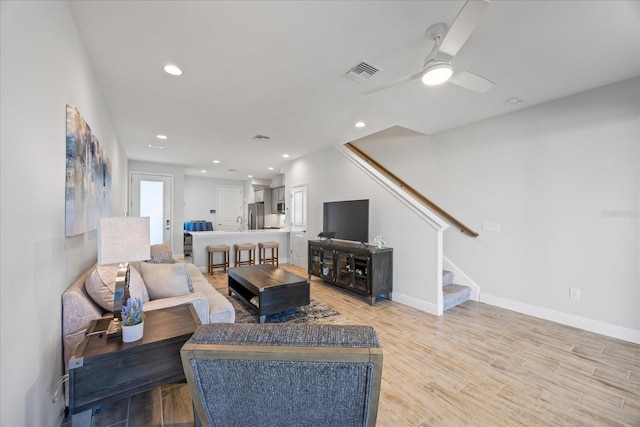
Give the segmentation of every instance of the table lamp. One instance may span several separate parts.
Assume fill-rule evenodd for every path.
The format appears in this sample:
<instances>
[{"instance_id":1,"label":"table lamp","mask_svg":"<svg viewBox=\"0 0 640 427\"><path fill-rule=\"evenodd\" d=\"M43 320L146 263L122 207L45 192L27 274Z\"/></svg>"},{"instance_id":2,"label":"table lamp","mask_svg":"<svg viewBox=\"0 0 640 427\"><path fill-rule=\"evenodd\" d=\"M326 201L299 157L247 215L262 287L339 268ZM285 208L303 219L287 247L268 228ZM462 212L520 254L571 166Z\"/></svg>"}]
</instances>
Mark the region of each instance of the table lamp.
<instances>
[{"instance_id":1,"label":"table lamp","mask_svg":"<svg viewBox=\"0 0 640 427\"><path fill-rule=\"evenodd\" d=\"M106 217L100 219L98 230L98 264L109 264L120 263L117 273L114 294L113 319L109 326L107 335L116 335L120 333L121 327L121 311L123 304L129 297L129 261L149 260L150 256L150 222L149 217Z\"/></svg>"}]
</instances>

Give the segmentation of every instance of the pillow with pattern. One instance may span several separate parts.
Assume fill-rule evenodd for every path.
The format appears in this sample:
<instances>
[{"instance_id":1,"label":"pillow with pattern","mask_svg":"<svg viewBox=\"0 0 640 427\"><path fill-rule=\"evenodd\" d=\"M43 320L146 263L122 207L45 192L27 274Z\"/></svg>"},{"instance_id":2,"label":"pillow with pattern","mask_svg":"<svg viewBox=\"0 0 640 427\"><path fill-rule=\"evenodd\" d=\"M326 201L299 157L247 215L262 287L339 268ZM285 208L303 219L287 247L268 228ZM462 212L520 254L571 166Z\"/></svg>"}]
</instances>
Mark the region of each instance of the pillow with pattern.
<instances>
[{"instance_id":1,"label":"pillow with pattern","mask_svg":"<svg viewBox=\"0 0 640 427\"><path fill-rule=\"evenodd\" d=\"M172 264L177 262L173 257L171 246L171 242L166 242L162 244L150 245L150 258L149 263L162 264Z\"/></svg>"}]
</instances>

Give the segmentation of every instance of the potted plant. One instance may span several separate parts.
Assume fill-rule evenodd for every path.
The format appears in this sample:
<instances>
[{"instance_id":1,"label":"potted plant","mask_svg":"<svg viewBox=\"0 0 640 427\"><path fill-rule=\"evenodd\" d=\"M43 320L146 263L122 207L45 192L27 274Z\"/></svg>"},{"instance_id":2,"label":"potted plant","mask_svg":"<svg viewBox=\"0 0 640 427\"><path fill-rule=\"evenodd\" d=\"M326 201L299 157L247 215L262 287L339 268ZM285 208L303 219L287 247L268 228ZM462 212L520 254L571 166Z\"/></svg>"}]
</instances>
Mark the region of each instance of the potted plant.
<instances>
[{"instance_id":1,"label":"potted plant","mask_svg":"<svg viewBox=\"0 0 640 427\"><path fill-rule=\"evenodd\" d=\"M142 309L142 302L140 298L129 298L126 303L122 308L121 312L122 322L122 334L123 342L131 342L139 340L143 337L144 319L145 315Z\"/></svg>"}]
</instances>

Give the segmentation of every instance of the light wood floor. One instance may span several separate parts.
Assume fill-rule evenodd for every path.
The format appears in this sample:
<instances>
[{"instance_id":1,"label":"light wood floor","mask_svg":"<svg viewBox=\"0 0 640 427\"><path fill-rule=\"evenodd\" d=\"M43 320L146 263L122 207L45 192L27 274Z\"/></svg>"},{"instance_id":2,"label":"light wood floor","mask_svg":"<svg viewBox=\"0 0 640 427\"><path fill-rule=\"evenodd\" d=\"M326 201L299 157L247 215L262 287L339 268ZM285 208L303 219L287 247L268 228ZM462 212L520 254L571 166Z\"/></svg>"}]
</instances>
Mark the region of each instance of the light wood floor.
<instances>
[{"instance_id":1,"label":"light wood floor","mask_svg":"<svg viewBox=\"0 0 640 427\"><path fill-rule=\"evenodd\" d=\"M479 303L467 302L437 317L388 300L378 301L372 308L365 299L316 280L312 280L311 296L341 312L338 323L371 325L378 331L384 351L383 378L377 426L640 426L640 346ZM172 384L102 408L94 418L94 426L193 426L193 413L186 384ZM218 289L226 287L226 274L216 273L210 279ZM305 270L286 265L281 266L305 277Z\"/></svg>"}]
</instances>

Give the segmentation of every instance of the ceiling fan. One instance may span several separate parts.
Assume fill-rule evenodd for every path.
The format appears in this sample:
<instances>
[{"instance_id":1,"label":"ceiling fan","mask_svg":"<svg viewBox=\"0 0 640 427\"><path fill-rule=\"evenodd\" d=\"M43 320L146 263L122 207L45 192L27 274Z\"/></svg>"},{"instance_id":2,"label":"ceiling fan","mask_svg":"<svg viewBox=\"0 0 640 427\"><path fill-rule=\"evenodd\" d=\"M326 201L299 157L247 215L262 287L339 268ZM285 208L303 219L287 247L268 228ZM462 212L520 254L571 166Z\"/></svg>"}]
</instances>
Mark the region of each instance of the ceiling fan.
<instances>
[{"instance_id":1,"label":"ceiling fan","mask_svg":"<svg viewBox=\"0 0 640 427\"><path fill-rule=\"evenodd\" d=\"M493 87L494 83L485 78L470 72L462 70L454 70L450 62L462 47L476 27L489 5L489 0L467 0L450 27L443 23L434 24L426 30L427 37L433 40L435 45L424 61L423 71L398 79L364 92L363 94L367 95L382 91L397 85L402 84L420 78L425 85L436 85L448 82L473 91L484 93Z\"/></svg>"}]
</instances>

